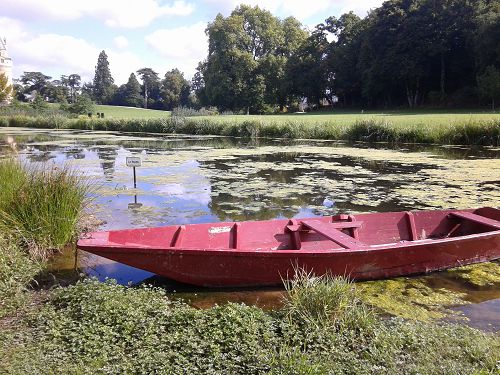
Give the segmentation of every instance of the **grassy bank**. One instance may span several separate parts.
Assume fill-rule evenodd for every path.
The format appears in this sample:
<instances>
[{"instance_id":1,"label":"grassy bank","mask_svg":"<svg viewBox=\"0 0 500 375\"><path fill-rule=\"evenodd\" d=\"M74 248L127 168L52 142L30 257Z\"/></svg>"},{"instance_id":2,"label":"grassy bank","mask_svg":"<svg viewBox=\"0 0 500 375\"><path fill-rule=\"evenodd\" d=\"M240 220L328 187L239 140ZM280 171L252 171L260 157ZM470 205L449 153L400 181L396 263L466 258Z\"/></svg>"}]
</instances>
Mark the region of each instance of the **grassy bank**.
<instances>
[{"instance_id":1,"label":"grassy bank","mask_svg":"<svg viewBox=\"0 0 500 375\"><path fill-rule=\"evenodd\" d=\"M263 137L297 139L314 139L377 142L483 145L500 145L500 115L490 114L486 115L454 114L443 115L405 114L390 116L378 116L374 114L360 115L306 115L246 116L170 117L151 119L118 119L114 118L94 119L83 118L73 119L62 116L0 116L0 126L9 127L101 130L116 131L164 133L169 134L215 135L244 137Z\"/></svg>"},{"instance_id":2,"label":"grassy bank","mask_svg":"<svg viewBox=\"0 0 500 375\"><path fill-rule=\"evenodd\" d=\"M67 169L27 167L12 159L0 160L0 317L6 316L24 303L27 297L27 285L43 267L46 260L56 251L74 239L77 232L77 224L83 208L87 188L74 173Z\"/></svg>"},{"instance_id":3,"label":"grassy bank","mask_svg":"<svg viewBox=\"0 0 500 375\"><path fill-rule=\"evenodd\" d=\"M132 288L89 280L56 290L44 305L33 310L29 318L3 333L3 344L0 348L0 372L9 373L29 372L34 373L163 373L179 374L192 373L298 374L409 373L438 374L495 373L500 351L500 338L465 327L409 322L397 319L382 320L361 302L355 287L343 280L328 278L297 279L286 298L285 309L271 313L250 306L231 304L199 310L181 302L169 301L161 290L146 287Z\"/></svg>"}]
</instances>

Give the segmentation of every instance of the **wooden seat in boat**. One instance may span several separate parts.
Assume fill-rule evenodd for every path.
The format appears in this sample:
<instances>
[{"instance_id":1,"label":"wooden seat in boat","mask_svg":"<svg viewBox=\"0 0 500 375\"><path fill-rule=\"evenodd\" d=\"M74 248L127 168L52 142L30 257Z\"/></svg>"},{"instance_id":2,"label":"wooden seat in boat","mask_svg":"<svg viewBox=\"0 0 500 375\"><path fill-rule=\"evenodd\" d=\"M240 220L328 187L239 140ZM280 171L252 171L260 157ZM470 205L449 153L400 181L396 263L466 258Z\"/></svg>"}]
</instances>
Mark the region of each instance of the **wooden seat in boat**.
<instances>
[{"instance_id":1,"label":"wooden seat in boat","mask_svg":"<svg viewBox=\"0 0 500 375\"><path fill-rule=\"evenodd\" d=\"M456 211L449 214L453 217L455 217L474 222L480 224L488 226L496 229L500 229L500 221L499 221L492 219L479 215L470 212L460 211Z\"/></svg>"},{"instance_id":2,"label":"wooden seat in boat","mask_svg":"<svg viewBox=\"0 0 500 375\"><path fill-rule=\"evenodd\" d=\"M359 221L355 222L327 223L317 220L309 220L307 221L301 221L300 224L301 227L313 230L332 241L343 247L347 249L365 247L365 244L342 232L338 229L356 228L360 227L363 223Z\"/></svg>"}]
</instances>

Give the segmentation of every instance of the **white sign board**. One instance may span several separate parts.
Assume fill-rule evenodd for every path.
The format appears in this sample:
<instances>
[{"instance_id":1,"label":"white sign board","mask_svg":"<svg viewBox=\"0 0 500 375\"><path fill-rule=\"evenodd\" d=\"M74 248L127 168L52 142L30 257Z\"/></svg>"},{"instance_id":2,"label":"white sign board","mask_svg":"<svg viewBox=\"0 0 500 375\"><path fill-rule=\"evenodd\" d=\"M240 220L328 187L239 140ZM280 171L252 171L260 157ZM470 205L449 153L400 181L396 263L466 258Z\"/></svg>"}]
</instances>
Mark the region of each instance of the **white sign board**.
<instances>
[{"instance_id":1,"label":"white sign board","mask_svg":"<svg viewBox=\"0 0 500 375\"><path fill-rule=\"evenodd\" d=\"M140 157L126 157L126 165L129 167L140 167L142 162Z\"/></svg>"}]
</instances>

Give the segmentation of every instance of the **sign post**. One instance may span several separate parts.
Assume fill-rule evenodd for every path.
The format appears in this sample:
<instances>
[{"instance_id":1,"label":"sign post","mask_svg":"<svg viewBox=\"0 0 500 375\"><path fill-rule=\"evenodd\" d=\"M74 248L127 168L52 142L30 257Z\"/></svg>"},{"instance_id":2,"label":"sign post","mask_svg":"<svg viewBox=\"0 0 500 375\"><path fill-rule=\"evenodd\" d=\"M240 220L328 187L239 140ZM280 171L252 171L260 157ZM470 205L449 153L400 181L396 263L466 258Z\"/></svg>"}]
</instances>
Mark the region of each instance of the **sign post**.
<instances>
[{"instance_id":1,"label":"sign post","mask_svg":"<svg viewBox=\"0 0 500 375\"><path fill-rule=\"evenodd\" d=\"M139 157L126 157L126 165L129 167L133 167L134 189L135 187L136 189L136 167L140 167L142 164L141 158Z\"/></svg>"},{"instance_id":2,"label":"sign post","mask_svg":"<svg viewBox=\"0 0 500 375\"><path fill-rule=\"evenodd\" d=\"M140 167L142 164L142 162L140 157L126 157L126 165L133 168L134 190L137 186L136 177L136 167ZM134 197L134 203L130 203L128 204L128 208L133 209L137 209L141 207L143 203L138 203L137 200L137 194L135 194Z\"/></svg>"}]
</instances>

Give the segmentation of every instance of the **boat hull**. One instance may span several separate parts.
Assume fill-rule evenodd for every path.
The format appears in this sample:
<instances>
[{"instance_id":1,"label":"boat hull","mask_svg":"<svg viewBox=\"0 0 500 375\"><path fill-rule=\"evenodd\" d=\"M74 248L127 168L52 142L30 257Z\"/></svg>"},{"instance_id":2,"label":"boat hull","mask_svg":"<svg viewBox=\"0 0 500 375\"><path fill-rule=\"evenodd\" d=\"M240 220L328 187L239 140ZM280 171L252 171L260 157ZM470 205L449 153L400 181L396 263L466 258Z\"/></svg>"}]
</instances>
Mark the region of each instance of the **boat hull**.
<instances>
[{"instance_id":1,"label":"boat hull","mask_svg":"<svg viewBox=\"0 0 500 375\"><path fill-rule=\"evenodd\" d=\"M80 240L78 244L79 248L101 256L181 282L195 285L217 287L264 286L281 284L284 279L292 277L298 267L319 275L327 273L345 276L358 280L369 280L424 273L475 263L500 259L500 229L481 233L439 239L401 240L397 242L385 244L372 244L355 248L346 248L336 245L329 249L324 247L296 249L243 249L179 248L132 243L110 244L98 237L103 234L94 234L92 240ZM159 234L163 229L156 228Z\"/></svg>"}]
</instances>

